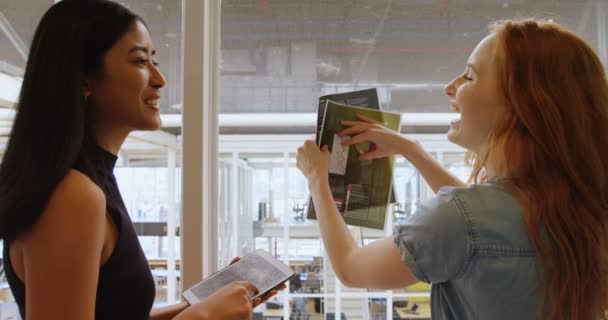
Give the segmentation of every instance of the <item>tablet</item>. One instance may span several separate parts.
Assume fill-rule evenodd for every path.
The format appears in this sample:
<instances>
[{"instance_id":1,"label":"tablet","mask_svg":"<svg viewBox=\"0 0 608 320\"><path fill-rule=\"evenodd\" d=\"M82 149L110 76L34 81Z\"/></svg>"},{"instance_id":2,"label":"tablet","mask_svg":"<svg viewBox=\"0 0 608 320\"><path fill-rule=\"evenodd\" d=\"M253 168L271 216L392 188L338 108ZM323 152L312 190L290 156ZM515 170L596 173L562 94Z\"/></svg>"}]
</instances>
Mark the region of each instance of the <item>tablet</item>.
<instances>
[{"instance_id":1,"label":"tablet","mask_svg":"<svg viewBox=\"0 0 608 320\"><path fill-rule=\"evenodd\" d=\"M188 303L193 304L205 299L216 291L228 284L235 281L248 281L255 285L258 290L258 294L253 297L254 299L263 295L285 282L296 274L291 268L272 256L271 254L264 250L258 250L243 257L239 261L224 268L215 273L184 292L182 295Z\"/></svg>"}]
</instances>

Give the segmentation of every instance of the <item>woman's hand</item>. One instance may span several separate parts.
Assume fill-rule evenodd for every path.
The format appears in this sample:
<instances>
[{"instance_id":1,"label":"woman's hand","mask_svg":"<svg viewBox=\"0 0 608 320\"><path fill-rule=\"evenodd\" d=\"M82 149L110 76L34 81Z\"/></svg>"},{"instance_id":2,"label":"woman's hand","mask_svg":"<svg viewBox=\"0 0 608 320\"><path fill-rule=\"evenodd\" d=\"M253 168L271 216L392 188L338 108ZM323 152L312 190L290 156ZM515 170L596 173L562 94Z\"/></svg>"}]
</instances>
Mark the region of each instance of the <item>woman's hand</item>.
<instances>
[{"instance_id":1,"label":"woman's hand","mask_svg":"<svg viewBox=\"0 0 608 320\"><path fill-rule=\"evenodd\" d=\"M297 161L297 167L303 174L307 178L309 185L314 182L328 182L328 171L330 155L329 149L325 144L320 151L314 140L306 140L303 145L298 148L296 157Z\"/></svg>"},{"instance_id":2,"label":"woman's hand","mask_svg":"<svg viewBox=\"0 0 608 320\"><path fill-rule=\"evenodd\" d=\"M438 192L439 189L444 186L453 186L463 188L467 185L458 178L454 176L430 155L425 152L421 144L415 141L402 136L397 133L386 128L379 122L362 115L356 115L360 121L342 121L342 124L349 127L338 134L340 136L351 136L351 139L342 142L342 146L348 146L363 142L370 142L373 144L369 151L364 153L360 154L359 158L363 160L374 159L396 154L401 154L412 164L413 164L434 192Z\"/></svg>"},{"instance_id":3,"label":"woman's hand","mask_svg":"<svg viewBox=\"0 0 608 320\"><path fill-rule=\"evenodd\" d=\"M253 302L253 308L255 308L272 297L276 295L278 291L282 290L286 288L286 284L281 284L267 293L260 297L253 299L252 304Z\"/></svg>"},{"instance_id":4,"label":"woman's hand","mask_svg":"<svg viewBox=\"0 0 608 320\"><path fill-rule=\"evenodd\" d=\"M204 300L192 305L179 315L178 319L209 319L236 320L251 319L253 307L253 303L251 299L252 295L257 293L257 288L251 283L244 281L235 281L225 286L214 293Z\"/></svg>"},{"instance_id":5,"label":"woman's hand","mask_svg":"<svg viewBox=\"0 0 608 320\"><path fill-rule=\"evenodd\" d=\"M351 136L351 138L342 142L343 147L370 141L372 144L368 151L360 154L359 159L366 160L380 158L397 154L402 154L406 155L408 148L416 146L416 142L403 137L398 133L387 128L377 121L366 116L358 114L357 117L360 121L342 121L341 124L350 127L337 134L342 137L347 136Z\"/></svg>"}]
</instances>

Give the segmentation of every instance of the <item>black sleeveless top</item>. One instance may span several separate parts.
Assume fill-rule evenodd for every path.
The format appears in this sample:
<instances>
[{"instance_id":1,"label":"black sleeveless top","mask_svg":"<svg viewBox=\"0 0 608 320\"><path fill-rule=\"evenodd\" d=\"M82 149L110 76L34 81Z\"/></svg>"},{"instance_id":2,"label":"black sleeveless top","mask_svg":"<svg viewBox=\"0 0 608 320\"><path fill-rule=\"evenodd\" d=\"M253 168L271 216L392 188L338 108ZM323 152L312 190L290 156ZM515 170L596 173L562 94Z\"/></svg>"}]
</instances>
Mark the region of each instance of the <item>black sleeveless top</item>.
<instances>
[{"instance_id":1,"label":"black sleeveless top","mask_svg":"<svg viewBox=\"0 0 608 320\"><path fill-rule=\"evenodd\" d=\"M106 208L116 226L119 233L115 248L107 262L100 269L96 297L95 320L127 319L131 320L148 319L155 295L155 284L146 258L144 254L118 188L113 172L114 166L117 160L116 156L97 146L93 146L88 149L86 158L91 159L90 164L95 173L98 182L106 197ZM25 292L26 288L16 275L12 267L9 254L10 243L5 243L3 256L5 263L6 276L12 292L19 307L22 318L25 319ZM87 174L80 165L76 165L75 169Z\"/></svg>"}]
</instances>

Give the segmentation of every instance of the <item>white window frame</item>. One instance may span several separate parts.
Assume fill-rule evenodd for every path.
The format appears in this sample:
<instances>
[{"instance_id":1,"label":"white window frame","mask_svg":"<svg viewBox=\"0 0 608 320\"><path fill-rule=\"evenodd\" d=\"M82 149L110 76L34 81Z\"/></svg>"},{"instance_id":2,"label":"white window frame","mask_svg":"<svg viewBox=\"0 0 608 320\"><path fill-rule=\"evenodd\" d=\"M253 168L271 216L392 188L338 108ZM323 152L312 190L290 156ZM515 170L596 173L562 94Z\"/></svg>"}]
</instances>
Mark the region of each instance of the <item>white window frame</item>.
<instances>
[{"instance_id":1,"label":"white window frame","mask_svg":"<svg viewBox=\"0 0 608 320\"><path fill-rule=\"evenodd\" d=\"M183 34L182 50L183 54L182 70L183 96L182 152L183 160L181 227L181 279L182 289L190 287L216 270L217 248L217 181L218 155L217 146L218 134L219 62L220 15L221 1L211 0L182 0Z\"/></svg>"}]
</instances>

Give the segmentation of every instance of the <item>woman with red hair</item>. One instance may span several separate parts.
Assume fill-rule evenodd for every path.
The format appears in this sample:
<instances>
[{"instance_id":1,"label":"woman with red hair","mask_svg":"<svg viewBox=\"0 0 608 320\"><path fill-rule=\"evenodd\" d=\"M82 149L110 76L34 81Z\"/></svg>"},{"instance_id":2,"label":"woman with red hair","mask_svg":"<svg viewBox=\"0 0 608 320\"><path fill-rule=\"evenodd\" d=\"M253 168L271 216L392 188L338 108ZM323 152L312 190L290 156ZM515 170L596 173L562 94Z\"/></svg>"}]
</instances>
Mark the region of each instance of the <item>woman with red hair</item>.
<instances>
[{"instance_id":1,"label":"woman with red hair","mask_svg":"<svg viewBox=\"0 0 608 320\"><path fill-rule=\"evenodd\" d=\"M414 165L436 193L436 197L398 227L395 235L358 248L331 198L327 174L329 155L328 147L318 148L313 141L307 141L298 150L298 167L307 178L327 253L338 276L346 286L392 289L407 286L420 280L431 283L431 307L433 319L608 319L608 85L603 65L590 47L578 36L555 23L529 19L518 21L502 21L491 25L489 35L480 42L467 61L465 71L445 87L452 109L462 116L450 124L448 139L468 150L473 169L468 186L451 175L415 142L387 129L368 118L360 116L360 121L344 122L346 128L340 135L352 137L344 146L371 140L377 148L359 157L370 160L400 153Z\"/></svg>"}]
</instances>

